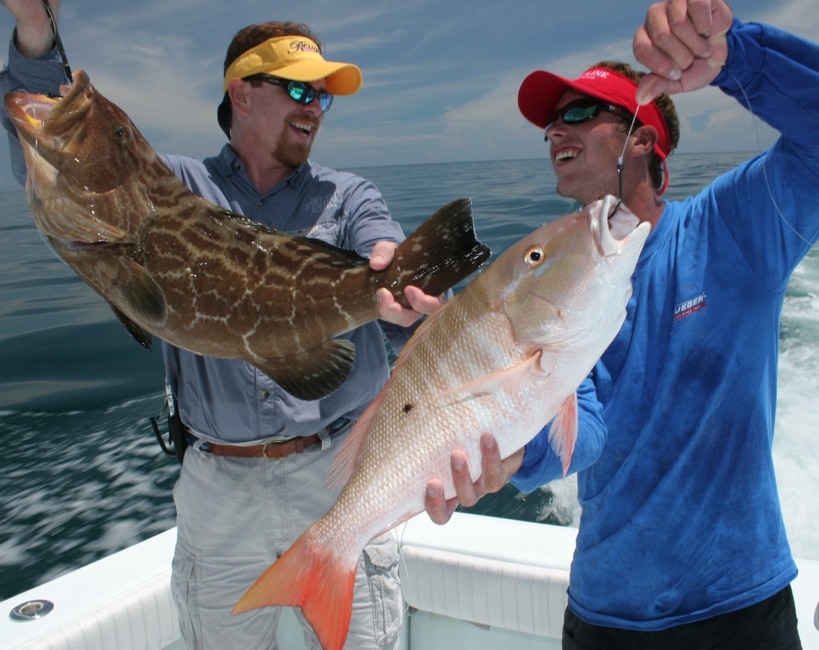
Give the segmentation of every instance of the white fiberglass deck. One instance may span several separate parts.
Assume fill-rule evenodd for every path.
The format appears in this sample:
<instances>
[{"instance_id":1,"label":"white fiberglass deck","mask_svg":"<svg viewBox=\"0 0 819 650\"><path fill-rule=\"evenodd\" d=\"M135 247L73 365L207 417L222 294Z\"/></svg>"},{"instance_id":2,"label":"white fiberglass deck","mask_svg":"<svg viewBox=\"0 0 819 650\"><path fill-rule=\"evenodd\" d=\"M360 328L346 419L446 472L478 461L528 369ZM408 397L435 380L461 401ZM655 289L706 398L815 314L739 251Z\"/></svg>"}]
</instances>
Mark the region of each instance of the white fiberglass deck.
<instances>
[{"instance_id":1,"label":"white fiberglass deck","mask_svg":"<svg viewBox=\"0 0 819 650\"><path fill-rule=\"evenodd\" d=\"M457 513L446 527L435 526L423 514L395 531L402 545L402 587L408 609L402 647L411 650L449 650L459 646L480 650L505 646L519 650L558 648L575 534L574 529ZM170 530L135 546L0 603L0 646L6 650L28 649L69 650L156 650L182 647L168 581L176 530ZM803 561L794 587L804 649L819 650L819 633L816 608L819 601L819 562ZM21 622L9 619L9 614L16 606L45 599L55 604L52 612L39 619ZM296 650L304 647L294 615L285 616L278 636L282 648ZM38 605L29 605L24 611L35 611Z\"/></svg>"}]
</instances>

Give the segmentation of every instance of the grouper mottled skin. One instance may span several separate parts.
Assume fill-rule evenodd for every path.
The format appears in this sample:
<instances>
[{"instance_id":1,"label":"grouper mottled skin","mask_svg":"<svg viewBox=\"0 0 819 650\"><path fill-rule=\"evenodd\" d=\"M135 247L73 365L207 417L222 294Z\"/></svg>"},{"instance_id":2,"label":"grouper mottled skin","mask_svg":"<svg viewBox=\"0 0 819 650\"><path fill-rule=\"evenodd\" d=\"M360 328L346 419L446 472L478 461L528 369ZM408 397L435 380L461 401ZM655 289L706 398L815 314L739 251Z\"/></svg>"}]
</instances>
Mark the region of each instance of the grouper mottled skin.
<instances>
[{"instance_id":1,"label":"grouper mottled skin","mask_svg":"<svg viewBox=\"0 0 819 650\"><path fill-rule=\"evenodd\" d=\"M336 389L348 375L356 354L352 342L333 338L379 317L375 300L376 289L386 286L404 305L403 288L412 284L431 294L440 294L479 268L491 252L475 238L470 201L462 198L442 208L399 246L388 270L374 273L359 255L312 239L288 236L197 197L168 169L123 111L96 91L84 72L78 71L62 98L21 92L8 93L4 99L6 110L19 134L27 166L26 198L37 227L58 255L111 305L124 327L146 348L154 335L178 347L209 356L244 359L270 376L291 394L303 399L319 399Z\"/></svg>"}]
</instances>

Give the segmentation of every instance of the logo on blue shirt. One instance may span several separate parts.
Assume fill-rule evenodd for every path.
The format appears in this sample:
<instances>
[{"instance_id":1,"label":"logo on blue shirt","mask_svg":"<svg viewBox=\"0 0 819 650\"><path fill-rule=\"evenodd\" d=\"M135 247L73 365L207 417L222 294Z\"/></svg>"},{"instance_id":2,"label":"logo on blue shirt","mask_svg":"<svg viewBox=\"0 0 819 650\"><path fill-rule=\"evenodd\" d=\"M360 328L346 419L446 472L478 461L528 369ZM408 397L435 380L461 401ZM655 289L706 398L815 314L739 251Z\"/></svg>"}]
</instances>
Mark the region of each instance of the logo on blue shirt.
<instances>
[{"instance_id":1,"label":"logo on blue shirt","mask_svg":"<svg viewBox=\"0 0 819 650\"><path fill-rule=\"evenodd\" d=\"M674 311L674 320L680 319L702 309L706 306L706 296L704 292L694 298L677 304Z\"/></svg>"}]
</instances>

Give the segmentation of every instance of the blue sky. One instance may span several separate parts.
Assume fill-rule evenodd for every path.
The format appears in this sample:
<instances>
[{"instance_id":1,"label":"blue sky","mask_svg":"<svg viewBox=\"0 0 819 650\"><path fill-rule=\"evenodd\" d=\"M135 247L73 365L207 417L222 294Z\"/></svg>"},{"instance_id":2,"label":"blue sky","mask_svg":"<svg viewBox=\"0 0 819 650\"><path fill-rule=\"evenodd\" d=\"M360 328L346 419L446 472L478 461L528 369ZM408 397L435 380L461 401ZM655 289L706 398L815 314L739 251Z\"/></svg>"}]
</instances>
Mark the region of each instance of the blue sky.
<instances>
[{"instance_id":1,"label":"blue sky","mask_svg":"<svg viewBox=\"0 0 819 650\"><path fill-rule=\"evenodd\" d=\"M344 168L391 164L535 158L547 155L540 133L518 114L516 98L520 81L534 69L547 69L572 77L601 58L632 61L631 39L649 4L648 0L568 0L561 2L542 0L414 0L402 3L391 0L303 0L281 3L240 0L146 0L117 4L106 0L65 0L60 14L61 34L73 69L85 69L100 92L123 107L157 150L203 157L216 153L225 141L214 116L220 97L223 53L234 33L247 24L272 20L291 20L309 23L325 45L325 57L358 63L364 73L364 88L354 96L337 98L322 127L311 157L327 165ZM675 97L683 126L679 152L722 151L755 151L773 141L772 132L714 89ZM814 41L819 41L819 17L814 0L738 0L731 5L739 18L772 23ZM9 178L5 138L0 150L0 190L15 189ZM7 43L12 28L10 15L0 7L0 41Z\"/></svg>"}]
</instances>

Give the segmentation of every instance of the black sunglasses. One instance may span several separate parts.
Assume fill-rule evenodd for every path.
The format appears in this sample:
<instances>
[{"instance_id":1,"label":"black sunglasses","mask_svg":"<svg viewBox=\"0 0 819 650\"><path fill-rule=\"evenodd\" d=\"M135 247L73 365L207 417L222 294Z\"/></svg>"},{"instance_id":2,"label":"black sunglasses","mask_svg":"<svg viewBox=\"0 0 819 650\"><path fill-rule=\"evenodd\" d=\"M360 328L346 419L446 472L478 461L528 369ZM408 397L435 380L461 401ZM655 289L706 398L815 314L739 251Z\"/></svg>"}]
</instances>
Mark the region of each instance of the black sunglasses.
<instances>
[{"instance_id":1,"label":"black sunglasses","mask_svg":"<svg viewBox=\"0 0 819 650\"><path fill-rule=\"evenodd\" d=\"M326 91L318 91L309 84L305 82L283 79L264 74L257 74L244 78L248 81L258 80L284 88L291 99L301 104L307 105L317 98L322 111L327 112L330 108L333 102L334 96Z\"/></svg>"},{"instance_id":2,"label":"black sunglasses","mask_svg":"<svg viewBox=\"0 0 819 650\"><path fill-rule=\"evenodd\" d=\"M604 111L615 114L627 120L632 120L632 115L627 110L617 105L605 102L587 98L582 98L569 103L555 111L551 117L545 128L546 135L544 139L548 140L548 130L556 123L558 119L562 119L564 123L572 125L594 120ZM638 121L634 126L642 126Z\"/></svg>"}]
</instances>

